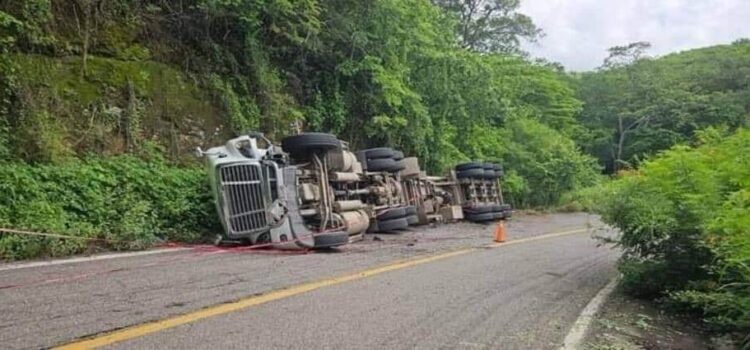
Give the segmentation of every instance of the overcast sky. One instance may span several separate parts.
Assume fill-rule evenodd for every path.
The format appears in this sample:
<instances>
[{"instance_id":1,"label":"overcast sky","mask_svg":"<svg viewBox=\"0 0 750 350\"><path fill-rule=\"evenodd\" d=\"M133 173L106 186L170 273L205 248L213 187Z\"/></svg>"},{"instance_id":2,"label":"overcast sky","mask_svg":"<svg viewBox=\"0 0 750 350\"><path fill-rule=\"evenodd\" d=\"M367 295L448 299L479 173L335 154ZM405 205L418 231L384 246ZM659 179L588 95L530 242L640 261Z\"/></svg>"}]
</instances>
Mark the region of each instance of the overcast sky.
<instances>
[{"instance_id":1,"label":"overcast sky","mask_svg":"<svg viewBox=\"0 0 750 350\"><path fill-rule=\"evenodd\" d=\"M523 0L520 12L530 16L535 23L545 31L546 35L538 44L527 44L524 48L534 56L561 63L569 70L589 70L599 66L607 55L606 48L638 41L647 41L653 44L649 54L658 55L693 48L728 43L742 37L750 38L750 0Z\"/></svg>"}]
</instances>

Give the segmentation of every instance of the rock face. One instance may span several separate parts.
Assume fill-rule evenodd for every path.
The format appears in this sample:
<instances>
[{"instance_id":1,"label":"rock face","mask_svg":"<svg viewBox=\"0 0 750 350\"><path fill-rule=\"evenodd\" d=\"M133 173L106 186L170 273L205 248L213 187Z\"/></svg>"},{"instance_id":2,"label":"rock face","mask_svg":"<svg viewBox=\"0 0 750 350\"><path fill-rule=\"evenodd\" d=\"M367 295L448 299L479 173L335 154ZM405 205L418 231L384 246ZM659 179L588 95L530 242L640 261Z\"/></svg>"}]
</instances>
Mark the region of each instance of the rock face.
<instances>
[{"instance_id":1,"label":"rock face","mask_svg":"<svg viewBox=\"0 0 750 350\"><path fill-rule=\"evenodd\" d=\"M14 113L20 116L18 122L11 125L11 135L16 135L10 151L27 160L56 160L67 156L93 153L111 155L138 151L146 145L158 145L169 158L178 159L185 157L194 147L209 144L224 138L230 133L225 110L212 95L210 89L205 89L192 77L169 65L152 61L132 62L110 58L88 57L86 76L81 76L81 57L53 57L37 55L18 54L10 57L16 66L17 102L14 107Z\"/></svg>"}]
</instances>

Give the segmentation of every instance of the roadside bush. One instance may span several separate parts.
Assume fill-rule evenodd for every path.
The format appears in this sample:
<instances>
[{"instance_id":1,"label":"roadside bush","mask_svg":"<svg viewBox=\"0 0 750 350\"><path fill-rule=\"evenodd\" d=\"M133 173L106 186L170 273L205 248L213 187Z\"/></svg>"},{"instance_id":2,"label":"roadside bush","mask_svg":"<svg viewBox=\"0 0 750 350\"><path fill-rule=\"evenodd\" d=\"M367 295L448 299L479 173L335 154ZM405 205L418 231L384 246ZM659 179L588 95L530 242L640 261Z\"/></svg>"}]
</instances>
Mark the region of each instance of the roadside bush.
<instances>
[{"instance_id":1,"label":"roadside bush","mask_svg":"<svg viewBox=\"0 0 750 350\"><path fill-rule=\"evenodd\" d=\"M639 296L664 299L676 305L700 311L707 323L722 331L750 331L750 131L741 130L731 137L704 139L698 148L675 147L644 163L640 170L622 174L597 196L595 208L607 223L617 227L621 233L618 242L624 252L620 265L626 290Z\"/></svg>"},{"instance_id":2,"label":"roadside bush","mask_svg":"<svg viewBox=\"0 0 750 350\"><path fill-rule=\"evenodd\" d=\"M113 249L139 249L164 240L190 242L198 240L214 231L217 226L204 170L193 167L173 167L158 158L146 161L128 155L106 159L96 158L69 161L61 164L35 165L17 162L1 164L0 170L0 227L56 233L106 240L105 247ZM83 252L93 243L86 240L50 238L1 233L0 238L0 258L10 260L43 256L60 256Z\"/></svg>"},{"instance_id":3,"label":"roadside bush","mask_svg":"<svg viewBox=\"0 0 750 350\"><path fill-rule=\"evenodd\" d=\"M478 126L472 129L472 133L466 137L469 152L474 158L497 161L505 166L507 172L503 182L503 189L508 201L516 208L538 208L559 205L562 196L569 192L593 186L601 181L600 169L593 158L580 152L572 140L561 133L542 123L532 119L515 118L510 120L501 128L482 128Z\"/></svg>"}]
</instances>

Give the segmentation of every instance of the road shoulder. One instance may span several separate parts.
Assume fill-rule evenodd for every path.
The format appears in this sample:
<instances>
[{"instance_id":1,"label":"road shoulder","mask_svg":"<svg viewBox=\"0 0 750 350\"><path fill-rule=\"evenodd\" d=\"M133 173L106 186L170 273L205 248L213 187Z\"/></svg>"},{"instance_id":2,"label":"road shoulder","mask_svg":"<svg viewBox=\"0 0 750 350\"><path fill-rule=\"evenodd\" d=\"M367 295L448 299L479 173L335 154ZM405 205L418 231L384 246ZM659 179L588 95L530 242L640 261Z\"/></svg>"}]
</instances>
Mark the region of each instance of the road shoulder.
<instances>
[{"instance_id":1,"label":"road shoulder","mask_svg":"<svg viewBox=\"0 0 750 350\"><path fill-rule=\"evenodd\" d=\"M667 349L695 350L702 349L719 349L724 350L735 349L731 344L725 344L719 339L712 340L696 321L688 318L672 315L648 301L636 299L625 294L620 288L616 288L594 317L580 349L593 350Z\"/></svg>"}]
</instances>

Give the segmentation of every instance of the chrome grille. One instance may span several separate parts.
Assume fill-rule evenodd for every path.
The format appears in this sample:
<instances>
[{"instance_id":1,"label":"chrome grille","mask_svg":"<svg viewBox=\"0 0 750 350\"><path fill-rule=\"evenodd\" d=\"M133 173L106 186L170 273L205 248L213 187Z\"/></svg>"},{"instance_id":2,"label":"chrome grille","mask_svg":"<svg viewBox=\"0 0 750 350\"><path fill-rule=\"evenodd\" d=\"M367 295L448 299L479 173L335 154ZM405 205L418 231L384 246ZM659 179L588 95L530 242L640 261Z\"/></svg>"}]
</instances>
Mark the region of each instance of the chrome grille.
<instances>
[{"instance_id":1,"label":"chrome grille","mask_svg":"<svg viewBox=\"0 0 750 350\"><path fill-rule=\"evenodd\" d=\"M224 203L225 219L228 225L229 234L245 234L264 229L267 225L267 220L265 206L261 168L258 164L234 164L222 166L220 170L220 179Z\"/></svg>"}]
</instances>

